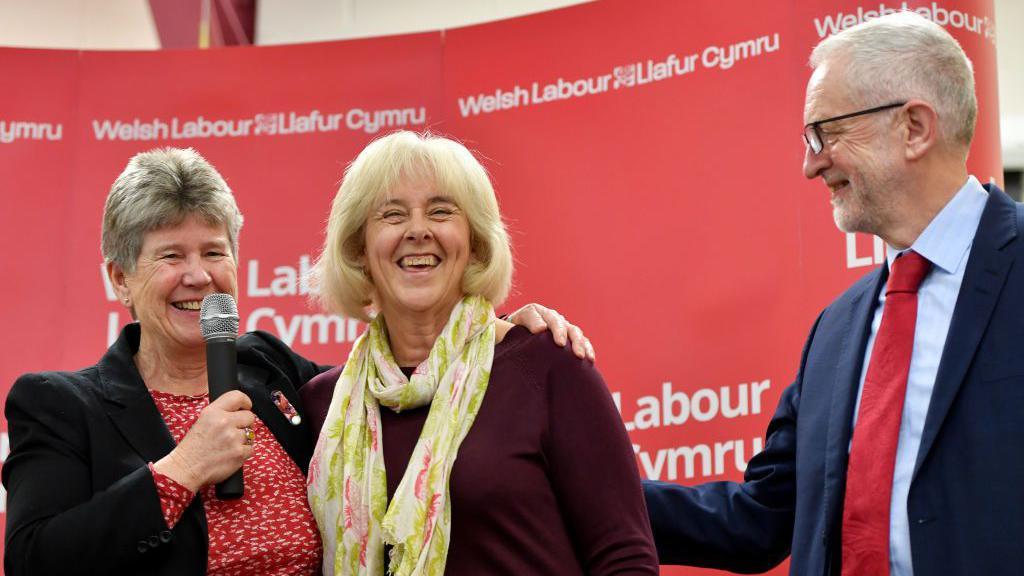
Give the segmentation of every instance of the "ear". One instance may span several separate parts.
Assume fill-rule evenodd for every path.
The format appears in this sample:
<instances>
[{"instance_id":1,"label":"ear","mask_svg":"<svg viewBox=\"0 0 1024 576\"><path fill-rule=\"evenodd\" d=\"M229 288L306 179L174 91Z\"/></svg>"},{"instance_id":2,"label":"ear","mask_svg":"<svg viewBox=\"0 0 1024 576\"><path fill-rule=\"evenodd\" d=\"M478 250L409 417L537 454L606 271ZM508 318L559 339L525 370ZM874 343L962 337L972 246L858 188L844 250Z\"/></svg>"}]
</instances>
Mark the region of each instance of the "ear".
<instances>
[{"instance_id":1,"label":"ear","mask_svg":"<svg viewBox=\"0 0 1024 576\"><path fill-rule=\"evenodd\" d=\"M129 288L127 287L126 274L121 266L113 262L107 262L105 266L110 283L119 301L131 309L131 297Z\"/></svg>"},{"instance_id":2,"label":"ear","mask_svg":"<svg viewBox=\"0 0 1024 576\"><path fill-rule=\"evenodd\" d=\"M367 259L365 253L361 253L355 258L356 262L363 273L367 278L367 279L371 278L370 272Z\"/></svg>"},{"instance_id":3,"label":"ear","mask_svg":"<svg viewBox=\"0 0 1024 576\"><path fill-rule=\"evenodd\" d=\"M342 244L341 256L342 260L349 263L354 263L363 270L364 274L369 278L368 261L367 263L365 244L365 225L360 231L352 235Z\"/></svg>"},{"instance_id":4,"label":"ear","mask_svg":"<svg viewBox=\"0 0 1024 576\"><path fill-rule=\"evenodd\" d=\"M921 159L939 143L939 134L938 115L934 108L928 103L920 100L910 100L904 105L903 114L903 119L905 123L904 143L905 149L905 158L911 161Z\"/></svg>"}]
</instances>

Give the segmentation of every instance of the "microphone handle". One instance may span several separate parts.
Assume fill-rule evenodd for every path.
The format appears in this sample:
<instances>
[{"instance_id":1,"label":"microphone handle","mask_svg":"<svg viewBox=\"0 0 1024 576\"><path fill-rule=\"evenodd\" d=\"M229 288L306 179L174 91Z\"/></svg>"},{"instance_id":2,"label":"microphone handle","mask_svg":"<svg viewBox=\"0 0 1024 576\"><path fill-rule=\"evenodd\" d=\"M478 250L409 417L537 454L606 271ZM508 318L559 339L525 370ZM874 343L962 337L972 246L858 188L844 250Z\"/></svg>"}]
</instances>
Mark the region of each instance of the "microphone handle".
<instances>
[{"instance_id":1,"label":"microphone handle","mask_svg":"<svg viewBox=\"0 0 1024 576\"><path fill-rule=\"evenodd\" d=\"M236 342L234 338L214 338L207 341L207 368L209 393L211 402L215 401L221 395L229 391L238 389ZM243 470L240 468L230 476L216 485L215 492L218 499L224 500L241 498L244 491Z\"/></svg>"}]
</instances>

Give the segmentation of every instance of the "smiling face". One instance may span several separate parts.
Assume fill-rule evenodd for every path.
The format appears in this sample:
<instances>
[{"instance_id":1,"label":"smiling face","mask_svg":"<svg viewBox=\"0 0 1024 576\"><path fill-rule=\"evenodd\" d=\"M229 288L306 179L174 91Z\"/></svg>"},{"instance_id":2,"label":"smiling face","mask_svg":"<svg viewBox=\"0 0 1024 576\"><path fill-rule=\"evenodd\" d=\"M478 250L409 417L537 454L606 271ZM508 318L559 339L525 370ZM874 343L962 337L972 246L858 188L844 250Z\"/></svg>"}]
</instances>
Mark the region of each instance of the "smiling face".
<instances>
[{"instance_id":1,"label":"smiling face","mask_svg":"<svg viewBox=\"0 0 1024 576\"><path fill-rule=\"evenodd\" d=\"M896 177L897 167L893 160L899 157L899 152L893 148L893 131L890 127L891 111L877 113L824 124L820 127L824 148L816 155L809 148L805 151L804 168L805 176L810 179L821 177L831 192L834 219L838 228L845 232L860 232L879 234L886 229L893 214L894 191L899 190ZM816 68L808 84L805 108L805 124L856 111L865 106L860 106L851 99L840 69L825 62Z\"/></svg>"},{"instance_id":2,"label":"smiling face","mask_svg":"<svg viewBox=\"0 0 1024 576\"><path fill-rule=\"evenodd\" d=\"M237 297L237 269L226 229L223 225L212 225L195 215L187 217L178 225L158 229L145 234L134 272L127 274L115 264L107 264L111 279L123 302L127 297L142 331L142 345L162 352L166 355L193 354L205 348L199 325L200 304L206 295L221 292Z\"/></svg>"},{"instance_id":3,"label":"smiling face","mask_svg":"<svg viewBox=\"0 0 1024 576\"><path fill-rule=\"evenodd\" d=\"M445 319L462 296L462 279L471 256L470 227L467 218L454 200L438 192L433 182L426 178L404 179L380 205L371 212L365 227L364 264L374 284L374 302L384 315L422 314L427 313Z\"/></svg>"}]
</instances>

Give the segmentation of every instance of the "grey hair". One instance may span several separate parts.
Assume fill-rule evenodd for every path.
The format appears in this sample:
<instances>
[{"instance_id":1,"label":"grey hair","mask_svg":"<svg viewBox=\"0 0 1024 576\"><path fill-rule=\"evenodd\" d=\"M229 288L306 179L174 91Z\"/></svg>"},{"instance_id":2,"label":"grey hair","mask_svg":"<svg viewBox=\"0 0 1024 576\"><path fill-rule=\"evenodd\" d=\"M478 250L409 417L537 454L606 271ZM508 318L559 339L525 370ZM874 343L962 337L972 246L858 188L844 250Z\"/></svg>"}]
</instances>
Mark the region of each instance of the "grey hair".
<instances>
[{"instance_id":1,"label":"grey hair","mask_svg":"<svg viewBox=\"0 0 1024 576\"><path fill-rule=\"evenodd\" d=\"M200 216L209 224L225 225L233 256L238 259L238 239L243 220L230 189L218 171L193 149L163 148L140 153L133 157L112 185L105 204L102 229L102 253L106 262L118 264L126 273L133 273L146 234L151 231L179 224L190 215Z\"/></svg>"},{"instance_id":2,"label":"grey hair","mask_svg":"<svg viewBox=\"0 0 1024 576\"><path fill-rule=\"evenodd\" d=\"M810 68L816 68L827 61L840 62L844 67L847 84L857 104L867 107L887 104L908 99L921 99L932 105L938 113L940 129L947 141L969 147L973 137L977 112L973 66L957 41L939 25L913 12L902 11L866 21L822 40L814 49L810 58Z\"/></svg>"}]
</instances>

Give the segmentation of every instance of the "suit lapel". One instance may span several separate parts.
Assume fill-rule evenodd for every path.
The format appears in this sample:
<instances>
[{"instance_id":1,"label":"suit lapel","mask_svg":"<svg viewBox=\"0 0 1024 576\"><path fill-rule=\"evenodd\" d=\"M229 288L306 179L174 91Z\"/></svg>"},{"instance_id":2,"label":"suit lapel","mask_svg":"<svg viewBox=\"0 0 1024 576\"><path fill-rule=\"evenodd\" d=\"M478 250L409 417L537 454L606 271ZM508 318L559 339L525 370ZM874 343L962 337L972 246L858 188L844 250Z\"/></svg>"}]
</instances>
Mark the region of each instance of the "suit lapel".
<instances>
[{"instance_id":1,"label":"suit lapel","mask_svg":"<svg viewBox=\"0 0 1024 576\"><path fill-rule=\"evenodd\" d=\"M305 419L297 426L292 425L271 398L271 394L275 389L281 391L294 406L299 406L299 400L288 377L277 369L275 365L255 350L242 352L240 349L238 370L240 389L250 397L255 415L268 427L279 443L305 474L307 470L312 448L311 432Z\"/></svg>"},{"instance_id":2,"label":"suit lapel","mask_svg":"<svg viewBox=\"0 0 1024 576\"><path fill-rule=\"evenodd\" d=\"M252 402L252 410L256 415L268 428L283 446L287 445L282 436L287 432L283 427L287 425L280 413L269 399L270 391L267 384L270 375L268 371L260 367L248 364L239 364L238 368L239 382L239 389L247 395Z\"/></svg>"},{"instance_id":3,"label":"suit lapel","mask_svg":"<svg viewBox=\"0 0 1024 576\"><path fill-rule=\"evenodd\" d=\"M116 343L110 348L99 363L101 384L107 405L107 413L116 427L128 443L147 462L156 462L174 449L175 443L133 362L133 357L139 341L139 325L132 324L125 327Z\"/></svg>"},{"instance_id":4,"label":"suit lapel","mask_svg":"<svg viewBox=\"0 0 1024 576\"><path fill-rule=\"evenodd\" d=\"M861 285L861 291L854 295L845 309L838 309L833 311L837 318L849 318L849 328L845 332L836 366L828 424L825 471L826 526L835 526L836 515L842 510L842 495L844 491L849 447L852 434L852 417L863 364L864 351L869 334L878 295L885 284L888 275L886 267L879 267ZM842 330L842 326L835 328Z\"/></svg>"},{"instance_id":5,"label":"suit lapel","mask_svg":"<svg viewBox=\"0 0 1024 576\"><path fill-rule=\"evenodd\" d=\"M100 377L108 415L128 444L147 462L155 462L173 450L176 444L135 366L133 356L138 347L140 331L138 324L127 325L118 340L99 362ZM272 372L262 366L274 367L272 363L257 352L252 352L255 356L245 353L240 354L238 367L239 388L252 399L254 414L262 420L284 449L305 474L312 449L311 433L306 419L298 426L292 426L272 401L270 395L275 386L285 394L294 407L300 405L299 399L286 375L277 371Z\"/></svg>"},{"instance_id":6,"label":"suit lapel","mask_svg":"<svg viewBox=\"0 0 1024 576\"><path fill-rule=\"evenodd\" d=\"M985 185L990 195L977 230L952 318L928 409L914 472L915 477L933 445L974 357L999 298L1013 261L1012 256L1002 249L1017 236L1016 204L999 189Z\"/></svg>"}]
</instances>

